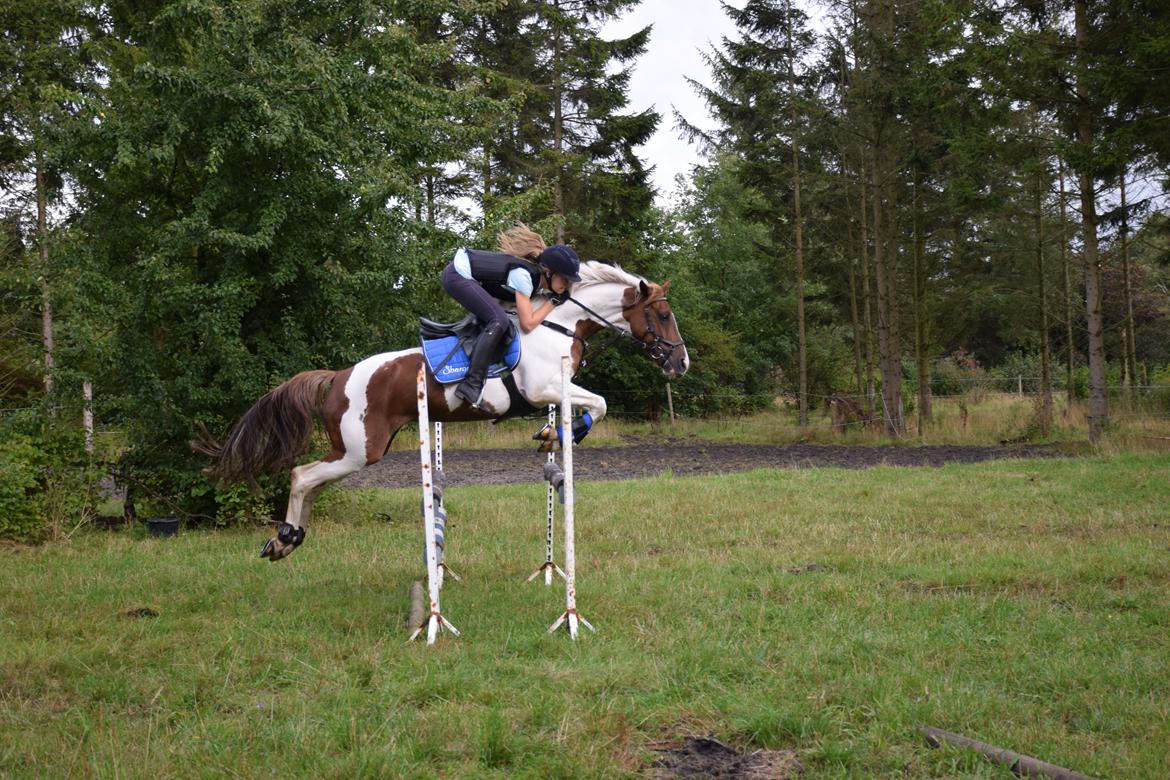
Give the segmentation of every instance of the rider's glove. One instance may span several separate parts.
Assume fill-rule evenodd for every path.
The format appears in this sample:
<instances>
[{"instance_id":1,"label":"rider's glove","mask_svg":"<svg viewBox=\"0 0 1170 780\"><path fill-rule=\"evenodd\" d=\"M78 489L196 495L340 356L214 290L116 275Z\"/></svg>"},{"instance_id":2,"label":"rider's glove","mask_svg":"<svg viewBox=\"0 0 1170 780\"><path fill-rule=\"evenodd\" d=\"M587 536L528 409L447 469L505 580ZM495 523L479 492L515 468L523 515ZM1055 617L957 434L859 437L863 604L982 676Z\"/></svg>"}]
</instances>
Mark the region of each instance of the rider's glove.
<instances>
[{"instance_id":1,"label":"rider's glove","mask_svg":"<svg viewBox=\"0 0 1170 780\"><path fill-rule=\"evenodd\" d=\"M568 300L569 294L567 290L561 293L551 294L550 300L554 306L559 306Z\"/></svg>"}]
</instances>

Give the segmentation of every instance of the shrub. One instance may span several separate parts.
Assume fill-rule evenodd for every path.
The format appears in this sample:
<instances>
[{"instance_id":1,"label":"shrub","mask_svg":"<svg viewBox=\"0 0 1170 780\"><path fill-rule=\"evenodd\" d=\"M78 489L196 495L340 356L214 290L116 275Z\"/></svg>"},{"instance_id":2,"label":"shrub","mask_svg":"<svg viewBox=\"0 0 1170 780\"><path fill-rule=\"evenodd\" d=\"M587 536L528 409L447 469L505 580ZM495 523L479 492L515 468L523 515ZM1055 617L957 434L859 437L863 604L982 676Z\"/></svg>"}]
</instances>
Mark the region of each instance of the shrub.
<instances>
[{"instance_id":1,"label":"shrub","mask_svg":"<svg viewBox=\"0 0 1170 780\"><path fill-rule=\"evenodd\" d=\"M43 535L45 524L43 516L43 497L38 485L38 465L43 459L43 454L28 436L14 436L0 441L0 537L14 539L18 541L35 541Z\"/></svg>"},{"instance_id":2,"label":"shrub","mask_svg":"<svg viewBox=\"0 0 1170 780\"><path fill-rule=\"evenodd\" d=\"M932 394L936 396L960 396L972 391L977 393L985 388L987 381L987 374L973 354L960 349L936 362L932 371L931 382Z\"/></svg>"},{"instance_id":3,"label":"shrub","mask_svg":"<svg viewBox=\"0 0 1170 780\"><path fill-rule=\"evenodd\" d=\"M24 418L7 418L0 427L0 536L24 542L36 542L51 536L66 533L92 516L96 488L104 472L100 464L94 462L86 452L83 432L53 419L46 420L35 414Z\"/></svg>"}]
</instances>

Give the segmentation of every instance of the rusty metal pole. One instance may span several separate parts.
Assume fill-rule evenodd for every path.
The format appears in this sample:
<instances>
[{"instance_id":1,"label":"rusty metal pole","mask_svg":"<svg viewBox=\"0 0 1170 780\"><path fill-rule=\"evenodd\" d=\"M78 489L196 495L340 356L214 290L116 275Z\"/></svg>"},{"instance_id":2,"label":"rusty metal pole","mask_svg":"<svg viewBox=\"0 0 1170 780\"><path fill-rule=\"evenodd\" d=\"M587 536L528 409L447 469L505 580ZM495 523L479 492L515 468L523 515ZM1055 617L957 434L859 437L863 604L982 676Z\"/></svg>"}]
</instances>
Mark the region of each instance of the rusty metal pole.
<instances>
[{"instance_id":1,"label":"rusty metal pole","mask_svg":"<svg viewBox=\"0 0 1170 780\"><path fill-rule=\"evenodd\" d=\"M429 599L429 611L425 621L416 628L409 639L413 640L420 635L425 625L427 632L427 645L433 645L440 629L445 627L455 636L460 635L454 626L440 614L440 585L434 523L435 519L435 507L434 484L431 460L430 427L427 393L425 362L420 362L417 378L418 415L423 503L423 515Z\"/></svg>"}]
</instances>

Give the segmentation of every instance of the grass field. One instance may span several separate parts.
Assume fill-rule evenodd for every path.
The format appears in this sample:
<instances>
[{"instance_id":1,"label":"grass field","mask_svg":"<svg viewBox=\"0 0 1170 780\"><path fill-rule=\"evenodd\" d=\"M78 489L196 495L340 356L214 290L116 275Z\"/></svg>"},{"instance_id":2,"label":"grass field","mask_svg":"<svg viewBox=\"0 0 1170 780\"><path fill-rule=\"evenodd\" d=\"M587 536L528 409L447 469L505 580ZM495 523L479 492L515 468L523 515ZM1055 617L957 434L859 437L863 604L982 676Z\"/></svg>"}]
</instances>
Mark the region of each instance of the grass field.
<instances>
[{"instance_id":1,"label":"grass field","mask_svg":"<svg viewBox=\"0 0 1170 780\"><path fill-rule=\"evenodd\" d=\"M543 490L539 485L450 489L449 560L466 579L445 589L443 612L464 634L431 647L404 641L409 582L423 576L417 490L335 491L322 499L323 518L292 558L273 565L256 558L267 529L189 532L169 541L143 538L140 530L80 533L67 543L0 548L0 777L610 777L642 774L654 759L653 747L688 734L711 734L740 748L795 749L809 777L1012 777L972 753L926 749L914 726L935 725L1103 778L1165 778L1170 757L1170 455L1123 455L1058 461L1008 461L935 470L760 471L730 476L580 484L577 509L580 610L600 630L576 643L544 632L563 607L563 588L521 582L543 560Z\"/></svg>"}]
</instances>

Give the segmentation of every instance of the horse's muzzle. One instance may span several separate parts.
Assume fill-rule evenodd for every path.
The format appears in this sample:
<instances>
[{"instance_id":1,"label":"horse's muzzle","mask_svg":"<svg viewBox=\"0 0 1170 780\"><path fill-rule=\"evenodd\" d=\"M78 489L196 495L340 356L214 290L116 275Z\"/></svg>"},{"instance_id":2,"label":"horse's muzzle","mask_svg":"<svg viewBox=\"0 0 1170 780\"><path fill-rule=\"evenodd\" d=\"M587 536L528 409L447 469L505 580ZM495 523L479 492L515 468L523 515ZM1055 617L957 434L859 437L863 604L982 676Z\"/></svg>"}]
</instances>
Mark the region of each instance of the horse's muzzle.
<instances>
[{"instance_id":1,"label":"horse's muzzle","mask_svg":"<svg viewBox=\"0 0 1170 780\"><path fill-rule=\"evenodd\" d=\"M685 347L678 347L661 363L661 367L664 374L671 379L679 377L685 374L689 368L690 362Z\"/></svg>"}]
</instances>

